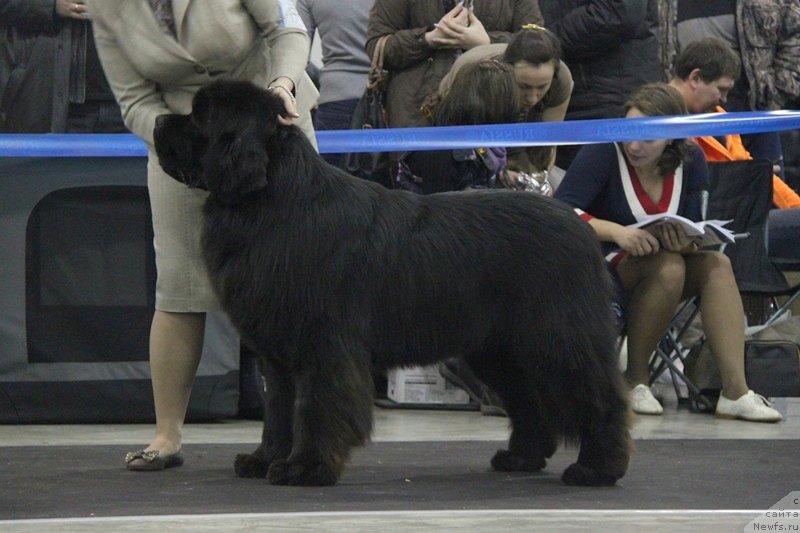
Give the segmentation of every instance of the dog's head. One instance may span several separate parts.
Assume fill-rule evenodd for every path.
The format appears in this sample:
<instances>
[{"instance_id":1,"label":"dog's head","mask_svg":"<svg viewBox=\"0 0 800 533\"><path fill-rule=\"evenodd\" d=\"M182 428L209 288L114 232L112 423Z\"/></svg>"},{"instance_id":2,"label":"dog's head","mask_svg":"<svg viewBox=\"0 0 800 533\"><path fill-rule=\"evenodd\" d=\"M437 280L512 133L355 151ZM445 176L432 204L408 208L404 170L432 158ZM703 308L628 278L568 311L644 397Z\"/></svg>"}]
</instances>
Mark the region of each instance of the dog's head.
<instances>
[{"instance_id":1,"label":"dog's head","mask_svg":"<svg viewBox=\"0 0 800 533\"><path fill-rule=\"evenodd\" d=\"M168 114L157 117L154 133L155 147L161 166L167 174L189 186L203 189L224 203L236 203L249 193L263 188L267 185L268 143L279 127L276 117L285 110L280 98L246 81L218 80L200 89L194 97L190 115Z\"/></svg>"}]
</instances>

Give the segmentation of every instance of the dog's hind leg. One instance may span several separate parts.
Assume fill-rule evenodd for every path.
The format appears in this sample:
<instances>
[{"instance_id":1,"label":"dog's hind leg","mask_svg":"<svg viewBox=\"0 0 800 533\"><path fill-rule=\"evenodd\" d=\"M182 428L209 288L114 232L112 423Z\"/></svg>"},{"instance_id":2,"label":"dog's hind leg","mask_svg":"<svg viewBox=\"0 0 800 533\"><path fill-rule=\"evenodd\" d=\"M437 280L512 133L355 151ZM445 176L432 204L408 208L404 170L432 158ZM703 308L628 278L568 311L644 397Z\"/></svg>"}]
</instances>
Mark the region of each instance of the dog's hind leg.
<instances>
[{"instance_id":1,"label":"dog's hind leg","mask_svg":"<svg viewBox=\"0 0 800 533\"><path fill-rule=\"evenodd\" d=\"M627 472L632 445L629 432L627 407L623 399L608 397L605 405L598 405L587 401L583 406L585 410L581 419L582 427L580 431L580 449L578 461L567 468L562 475L562 481L569 485L578 485L601 486L612 485Z\"/></svg>"},{"instance_id":2,"label":"dog's hind leg","mask_svg":"<svg viewBox=\"0 0 800 533\"><path fill-rule=\"evenodd\" d=\"M539 471L546 466L546 459L552 456L557 446L556 435L545 419L541 417L541 407L534 385L525 378L525 372L515 364L507 354L478 357L470 357L468 361L475 374L502 399L510 420L512 429L507 450L498 450L491 460L491 467L497 471L517 471L534 472Z\"/></svg>"},{"instance_id":3,"label":"dog's hind leg","mask_svg":"<svg viewBox=\"0 0 800 533\"><path fill-rule=\"evenodd\" d=\"M627 472L632 445L629 429L629 412L621 372L618 367L616 352L612 342L606 354L595 352L594 357L575 379L569 393L571 397L564 399L573 405L572 415L578 423L575 428L580 442L580 450L577 462L567 468L562 475L562 481L567 484L597 486L612 485ZM606 343L598 342L592 345L599 351Z\"/></svg>"},{"instance_id":4,"label":"dog's hind leg","mask_svg":"<svg viewBox=\"0 0 800 533\"><path fill-rule=\"evenodd\" d=\"M267 358L261 358L261 371L265 381L263 426L261 443L255 451L250 454L238 454L235 460L234 467L237 476L248 478L266 478L269 467L274 461L288 457L291 451L292 443L292 412L295 394L292 379L288 371L280 367L269 363Z\"/></svg>"},{"instance_id":5,"label":"dog's hind leg","mask_svg":"<svg viewBox=\"0 0 800 533\"><path fill-rule=\"evenodd\" d=\"M541 416L542 406L535 394L523 394L516 399L508 402L507 410L511 423L511 432L507 450L499 449L491 459L491 467L497 471L513 471L536 472L545 468L547 461L554 453L557 447L558 434L550 427L547 419Z\"/></svg>"},{"instance_id":6,"label":"dog's hind leg","mask_svg":"<svg viewBox=\"0 0 800 533\"><path fill-rule=\"evenodd\" d=\"M305 353L295 361L294 374L296 392L293 425L293 442L291 454L286 459L273 462L270 466L267 478L271 484L317 486L335 484L341 475L352 448L368 441L372 429L373 383L371 369L366 351L356 343L336 339L325 344L327 349L318 351L319 343L314 351Z\"/></svg>"}]
</instances>

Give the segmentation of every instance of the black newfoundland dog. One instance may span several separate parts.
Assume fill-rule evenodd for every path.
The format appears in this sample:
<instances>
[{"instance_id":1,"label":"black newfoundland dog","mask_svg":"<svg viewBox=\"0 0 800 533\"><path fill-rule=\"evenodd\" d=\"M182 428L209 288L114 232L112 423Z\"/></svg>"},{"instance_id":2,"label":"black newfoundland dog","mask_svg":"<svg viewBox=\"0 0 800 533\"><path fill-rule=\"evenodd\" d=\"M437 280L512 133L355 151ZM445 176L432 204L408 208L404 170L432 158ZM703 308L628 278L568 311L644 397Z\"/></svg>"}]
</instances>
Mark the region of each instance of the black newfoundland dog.
<instances>
[{"instance_id":1,"label":"black newfoundland dog","mask_svg":"<svg viewBox=\"0 0 800 533\"><path fill-rule=\"evenodd\" d=\"M498 450L490 462L497 471L539 471L562 439L580 444L578 460L561 475L565 484L610 485L625 474L629 461L630 443L626 398L617 359L609 277L594 233L570 208L554 200L525 192L491 191L419 195L386 188L351 176L323 162L299 128L279 125L276 119L283 107L279 98L247 82L226 80L211 83L196 94L191 115L161 115L156 122L155 144L162 168L179 181L210 192L205 208L204 249L209 273L221 302L248 345L260 355L267 384L262 443L252 454L238 455L234 466L240 477L266 477L272 484L327 485L337 483L352 449L370 439L373 416L373 369L430 364L459 355L506 404L512 430L507 450Z\"/></svg>"}]
</instances>

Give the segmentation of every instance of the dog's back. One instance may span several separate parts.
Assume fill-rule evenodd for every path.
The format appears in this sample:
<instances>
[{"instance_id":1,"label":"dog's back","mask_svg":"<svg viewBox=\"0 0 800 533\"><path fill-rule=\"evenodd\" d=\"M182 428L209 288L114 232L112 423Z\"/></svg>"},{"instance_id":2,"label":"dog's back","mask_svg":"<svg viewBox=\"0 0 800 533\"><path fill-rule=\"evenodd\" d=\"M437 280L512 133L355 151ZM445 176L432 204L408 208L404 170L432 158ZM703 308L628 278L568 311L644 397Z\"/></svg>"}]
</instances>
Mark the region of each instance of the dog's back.
<instances>
[{"instance_id":1,"label":"dog's back","mask_svg":"<svg viewBox=\"0 0 800 533\"><path fill-rule=\"evenodd\" d=\"M588 226L560 202L529 193L498 191L447 193L415 198L401 217L390 217L393 230L387 239L398 243L371 265L382 277L380 290L386 295L372 300L379 305L371 311L380 321L395 325L397 340L379 348L379 353L391 353L401 361L411 352L428 353L432 360L443 355L461 355L464 334L471 337L477 349L503 330L506 335L519 334L512 329L519 324L542 326L542 336L547 336L547 326L563 318L560 311L570 302L586 301L588 315L601 310L610 317L610 282L596 237ZM389 297L400 299L399 305L380 306ZM448 324L448 332L439 328L440 324ZM455 330L459 332L452 340L449 334ZM396 286L405 287L399 294Z\"/></svg>"},{"instance_id":2,"label":"dog's back","mask_svg":"<svg viewBox=\"0 0 800 533\"><path fill-rule=\"evenodd\" d=\"M393 366L445 355L460 355L465 334L476 348L485 345L489 336L520 323L546 325L560 319L565 302L585 301L585 323L598 322L597 314L601 307L610 322L610 283L597 239L590 227L562 202L530 193L499 190L444 193L423 196L390 189L352 177L324 162L296 128L281 131L279 144L270 148L269 185L234 207L210 199L207 240L214 279L220 279L226 265L242 262L230 253L233 240L259 275L250 275L268 284L270 297L256 302L236 291L223 297L236 315L264 317L259 330L288 331L324 317L343 328L359 325L359 332L381 366ZM302 317L293 315L293 324L286 323L287 307ZM229 275L241 276L234 268Z\"/></svg>"}]
</instances>

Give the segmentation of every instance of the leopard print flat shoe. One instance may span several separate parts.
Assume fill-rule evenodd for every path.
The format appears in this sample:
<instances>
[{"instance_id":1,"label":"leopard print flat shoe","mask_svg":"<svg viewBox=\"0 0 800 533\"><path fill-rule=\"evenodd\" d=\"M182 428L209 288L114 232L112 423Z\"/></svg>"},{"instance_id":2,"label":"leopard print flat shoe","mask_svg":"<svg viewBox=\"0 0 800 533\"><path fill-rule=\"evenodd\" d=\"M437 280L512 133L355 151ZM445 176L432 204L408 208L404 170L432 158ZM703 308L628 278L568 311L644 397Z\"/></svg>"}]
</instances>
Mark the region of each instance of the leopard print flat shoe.
<instances>
[{"instance_id":1,"label":"leopard print flat shoe","mask_svg":"<svg viewBox=\"0 0 800 533\"><path fill-rule=\"evenodd\" d=\"M161 455L159 450L149 451L139 450L141 451L131 452L127 453L125 457L126 469L136 471L154 471L163 470L167 468L177 467L182 465L185 460L181 451L168 455Z\"/></svg>"}]
</instances>

